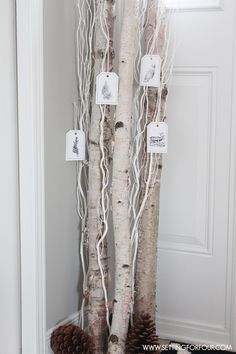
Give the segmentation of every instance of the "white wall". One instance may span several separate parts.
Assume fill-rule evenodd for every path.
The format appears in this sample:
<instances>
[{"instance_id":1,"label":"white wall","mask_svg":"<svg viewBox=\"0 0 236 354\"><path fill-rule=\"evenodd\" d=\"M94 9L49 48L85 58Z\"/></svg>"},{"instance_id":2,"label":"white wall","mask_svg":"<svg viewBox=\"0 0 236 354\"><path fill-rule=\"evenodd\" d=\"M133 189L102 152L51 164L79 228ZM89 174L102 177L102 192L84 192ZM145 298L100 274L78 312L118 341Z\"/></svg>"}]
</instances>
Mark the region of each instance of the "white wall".
<instances>
[{"instance_id":1,"label":"white wall","mask_svg":"<svg viewBox=\"0 0 236 354\"><path fill-rule=\"evenodd\" d=\"M1 52L0 61L0 164L1 168L0 179L0 263L0 282L1 286L0 297L0 331L1 353L8 354L16 354L20 353L20 311L19 278L19 241L18 198L18 177L17 126L16 91L16 74L15 33L14 0L1 0L0 11L0 48Z\"/></svg>"},{"instance_id":2,"label":"white wall","mask_svg":"<svg viewBox=\"0 0 236 354\"><path fill-rule=\"evenodd\" d=\"M46 243L47 311L47 329L51 328L59 321L67 317L78 310L78 276L79 272L78 239L78 220L76 212L75 187L75 164L71 162L65 162L65 134L67 130L72 129L72 103L77 96L75 76L74 39L74 2L66 0L52 0L44 2L44 22L45 94L45 170L46 198Z\"/></svg>"}]
</instances>

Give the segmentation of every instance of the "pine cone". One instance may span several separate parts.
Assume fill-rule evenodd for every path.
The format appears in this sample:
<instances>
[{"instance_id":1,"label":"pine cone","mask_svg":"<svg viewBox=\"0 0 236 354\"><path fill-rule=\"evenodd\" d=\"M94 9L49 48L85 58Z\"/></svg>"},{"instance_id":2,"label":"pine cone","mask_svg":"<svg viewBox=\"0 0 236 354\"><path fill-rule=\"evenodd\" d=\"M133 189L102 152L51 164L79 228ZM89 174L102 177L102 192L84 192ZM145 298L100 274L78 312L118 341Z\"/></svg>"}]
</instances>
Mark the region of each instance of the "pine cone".
<instances>
[{"instance_id":1,"label":"pine cone","mask_svg":"<svg viewBox=\"0 0 236 354\"><path fill-rule=\"evenodd\" d=\"M52 351L56 354L90 354L94 353L94 350L91 338L82 330L78 326L70 324L72 325L65 325L61 326L54 330L51 336L51 343L50 341Z\"/></svg>"},{"instance_id":2,"label":"pine cone","mask_svg":"<svg viewBox=\"0 0 236 354\"><path fill-rule=\"evenodd\" d=\"M129 329L126 344L126 354L130 354L132 353L139 354L143 353L147 354L150 353L154 354L158 354L159 352L155 346L158 345L158 338L156 334L156 325L148 314L143 314L135 318L133 326ZM150 351L144 350L146 345L155 347L149 347Z\"/></svg>"}]
</instances>

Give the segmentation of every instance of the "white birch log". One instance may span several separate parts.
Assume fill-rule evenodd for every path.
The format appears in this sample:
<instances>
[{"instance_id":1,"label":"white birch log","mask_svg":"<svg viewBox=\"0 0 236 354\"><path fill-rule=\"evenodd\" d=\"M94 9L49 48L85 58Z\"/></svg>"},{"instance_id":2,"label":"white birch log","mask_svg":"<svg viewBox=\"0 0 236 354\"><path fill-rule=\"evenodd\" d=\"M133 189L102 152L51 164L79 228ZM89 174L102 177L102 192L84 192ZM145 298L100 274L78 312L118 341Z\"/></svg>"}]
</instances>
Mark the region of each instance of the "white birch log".
<instances>
[{"instance_id":1,"label":"white birch log","mask_svg":"<svg viewBox=\"0 0 236 354\"><path fill-rule=\"evenodd\" d=\"M159 219L160 197L160 185L162 166L162 156L155 156L151 171L152 175L152 182L149 187L148 195L140 221L139 226L139 235L137 259L136 269L135 292L135 314L149 314L155 322L156 316L156 292L157 270L157 246ZM165 26L164 17L160 18L161 23L157 23L158 4L158 0L148 0L149 13L146 32L146 40L149 47L151 44L151 39L155 33L156 26L160 26L159 34L155 44L153 54L159 54L163 59L164 36ZM155 113L157 100L161 100L161 105L160 120L164 119L163 115L168 91L165 85L162 90L154 88L148 88L148 122L155 120ZM149 168L151 155L146 153L145 156L144 171L141 177L141 188L146 188L143 179ZM145 192L142 189L141 196L141 202Z\"/></svg>"},{"instance_id":2,"label":"white birch log","mask_svg":"<svg viewBox=\"0 0 236 354\"><path fill-rule=\"evenodd\" d=\"M129 193L130 144L131 114L133 94L133 79L135 48L135 43L138 19L137 16L137 0L125 0L123 21L121 33L119 60L119 75L120 79L119 94L119 102L117 107L114 137L113 169L112 186L112 199L113 217L115 248L115 294L112 323L108 351L109 354L124 353L131 307L131 251L130 232L129 209L129 203L128 199Z\"/></svg>"},{"instance_id":3,"label":"white birch log","mask_svg":"<svg viewBox=\"0 0 236 354\"><path fill-rule=\"evenodd\" d=\"M95 80L94 80L93 97L93 101L89 134L89 162L88 197L88 231L89 253L88 286L88 332L94 341L95 349L95 354L104 354L107 343L107 335L106 314L104 294L97 256L96 246L102 234L101 211L100 203L101 197L102 180L100 168L101 153L99 144L100 134L100 124L101 114L100 107L95 102ZM101 72L102 63L107 43L101 28L100 17L101 8L104 6L106 20L108 25L112 26L112 0L98 0L97 5L97 9L95 31L95 45L94 54L95 58L94 69L94 79ZM101 258L101 262L103 269L106 283L107 283L108 267L107 246L105 241Z\"/></svg>"}]
</instances>

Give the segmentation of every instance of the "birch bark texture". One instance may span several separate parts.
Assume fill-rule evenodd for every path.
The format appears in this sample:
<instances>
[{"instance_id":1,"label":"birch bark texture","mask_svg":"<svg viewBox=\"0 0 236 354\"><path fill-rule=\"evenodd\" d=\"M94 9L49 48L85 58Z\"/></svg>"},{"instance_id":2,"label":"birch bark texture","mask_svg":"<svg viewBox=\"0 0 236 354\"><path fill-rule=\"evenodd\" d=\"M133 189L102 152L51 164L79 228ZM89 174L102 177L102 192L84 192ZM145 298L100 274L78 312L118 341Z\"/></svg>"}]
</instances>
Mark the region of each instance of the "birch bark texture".
<instances>
[{"instance_id":1,"label":"birch bark texture","mask_svg":"<svg viewBox=\"0 0 236 354\"><path fill-rule=\"evenodd\" d=\"M116 116L114 136L113 166L112 187L112 203L114 232L115 250L115 293L112 323L108 349L108 354L124 353L130 315L131 305L131 252L130 231L129 208L129 190L130 178L129 174L130 164L130 146L132 111L134 62L135 52L136 33L138 21L137 8L137 0L130 0L124 2L124 14L120 42L119 65L119 76L120 80L119 93L119 101L116 112Z\"/></svg>"},{"instance_id":2,"label":"birch bark texture","mask_svg":"<svg viewBox=\"0 0 236 354\"><path fill-rule=\"evenodd\" d=\"M88 286L88 333L93 339L95 350L94 354L103 354L107 344L107 335L106 314L104 293L102 285L101 275L98 262L96 246L102 235L103 231L103 225L101 219L101 199L102 179L100 167L101 156L100 143L100 129L101 111L99 106L95 102L96 91L95 82L96 77L101 71L107 44L107 40L101 27L101 13L110 29L112 25L112 0L98 0L96 4L96 17L95 32L94 55L94 74L93 97L89 135L89 164L88 187L88 237L89 251ZM102 249L102 253L100 258L104 274L106 285L108 281L108 267L107 244L105 240Z\"/></svg>"},{"instance_id":3,"label":"birch bark texture","mask_svg":"<svg viewBox=\"0 0 236 354\"><path fill-rule=\"evenodd\" d=\"M140 220L139 225L139 229L138 248L136 264L135 295L135 315L149 314L154 322L156 319L156 298L157 266L157 248L160 202L160 187L162 167L162 155L152 156L145 151L144 163L144 167L140 182L141 190L140 196L141 202L144 195L145 183L144 178L147 174L151 163L151 182L148 188L148 194ZM159 54L162 59L162 63L165 59L165 38L166 20L165 16L159 15L160 11L160 1L156 0L148 0L148 6L149 12L146 27L146 33L147 53L152 45L154 54ZM166 86L161 84L160 88L148 87L148 123L156 120L157 106L160 105L160 113L158 118L159 122L164 120L165 105L168 92ZM155 39L155 32L157 27L159 27L158 35Z\"/></svg>"}]
</instances>

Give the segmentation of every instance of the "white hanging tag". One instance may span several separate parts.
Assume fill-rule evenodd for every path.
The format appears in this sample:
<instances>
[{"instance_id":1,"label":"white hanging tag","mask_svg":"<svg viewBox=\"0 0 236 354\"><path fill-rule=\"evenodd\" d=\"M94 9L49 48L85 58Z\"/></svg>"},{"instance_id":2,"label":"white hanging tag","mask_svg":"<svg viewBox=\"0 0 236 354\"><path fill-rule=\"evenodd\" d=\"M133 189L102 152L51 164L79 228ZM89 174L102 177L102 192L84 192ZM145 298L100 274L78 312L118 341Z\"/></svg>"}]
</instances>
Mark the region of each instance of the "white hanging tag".
<instances>
[{"instance_id":1,"label":"white hanging tag","mask_svg":"<svg viewBox=\"0 0 236 354\"><path fill-rule=\"evenodd\" d=\"M140 85L142 86L155 87L159 87L160 85L160 75L161 63L161 59L159 55L145 55L142 59L141 64L140 81Z\"/></svg>"},{"instance_id":2,"label":"white hanging tag","mask_svg":"<svg viewBox=\"0 0 236 354\"><path fill-rule=\"evenodd\" d=\"M117 105L118 103L118 90L119 78L117 74L113 72L101 72L96 78L96 104L101 105L99 104L110 105Z\"/></svg>"},{"instance_id":3,"label":"white hanging tag","mask_svg":"<svg viewBox=\"0 0 236 354\"><path fill-rule=\"evenodd\" d=\"M168 127L166 123L164 122L151 122L147 127L147 152L150 153L167 153L168 149Z\"/></svg>"},{"instance_id":4,"label":"white hanging tag","mask_svg":"<svg viewBox=\"0 0 236 354\"><path fill-rule=\"evenodd\" d=\"M85 160L85 135L83 131L81 130L71 130L67 132L66 137L66 161L80 161Z\"/></svg>"}]
</instances>

